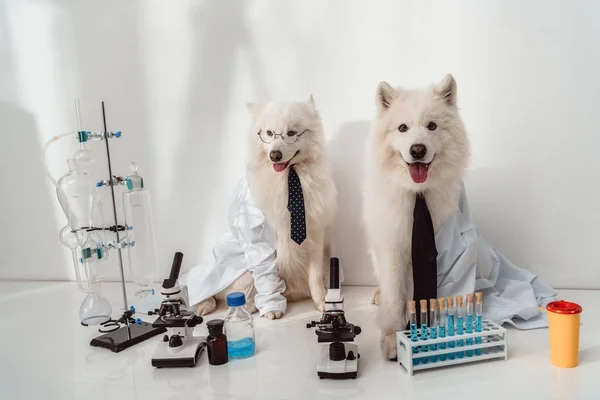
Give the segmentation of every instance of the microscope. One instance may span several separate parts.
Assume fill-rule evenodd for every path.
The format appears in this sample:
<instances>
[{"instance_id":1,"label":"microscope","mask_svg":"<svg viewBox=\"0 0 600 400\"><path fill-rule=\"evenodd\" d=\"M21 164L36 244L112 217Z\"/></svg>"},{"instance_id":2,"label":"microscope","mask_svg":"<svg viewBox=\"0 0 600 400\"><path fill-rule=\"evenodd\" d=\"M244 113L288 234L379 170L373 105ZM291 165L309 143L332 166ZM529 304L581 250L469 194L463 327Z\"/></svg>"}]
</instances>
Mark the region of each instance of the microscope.
<instances>
[{"instance_id":1,"label":"microscope","mask_svg":"<svg viewBox=\"0 0 600 400\"><path fill-rule=\"evenodd\" d=\"M193 336L194 327L203 321L202 317L198 316L192 311L188 310L189 306L188 286L179 284L178 280L183 254L178 251L174 257L169 277L163 281L161 292L163 299L157 312L158 317L152 326L156 328L166 328L169 334L164 336L162 341L158 343L152 358L152 366L157 368L170 367L194 367L200 354L206 345L206 338Z\"/></svg>"},{"instance_id":2,"label":"microscope","mask_svg":"<svg viewBox=\"0 0 600 400\"><path fill-rule=\"evenodd\" d=\"M321 347L317 368L318 378L341 379L356 379L358 372L358 360L360 356L358 352L358 346L354 343L354 338L362 332L360 327L347 322L343 308L343 300L339 280L339 258L330 258L330 284L325 301L325 310L320 321L312 321L307 324L307 328L317 327L316 334Z\"/></svg>"}]
</instances>

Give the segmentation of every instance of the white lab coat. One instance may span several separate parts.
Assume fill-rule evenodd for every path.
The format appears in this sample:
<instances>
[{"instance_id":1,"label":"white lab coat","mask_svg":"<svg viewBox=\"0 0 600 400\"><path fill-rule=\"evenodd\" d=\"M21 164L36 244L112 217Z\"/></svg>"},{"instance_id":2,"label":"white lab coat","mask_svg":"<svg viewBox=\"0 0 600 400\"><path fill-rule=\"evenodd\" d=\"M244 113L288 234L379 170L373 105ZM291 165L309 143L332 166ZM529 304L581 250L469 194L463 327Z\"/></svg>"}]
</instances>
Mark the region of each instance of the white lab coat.
<instances>
[{"instance_id":1,"label":"white lab coat","mask_svg":"<svg viewBox=\"0 0 600 400\"><path fill-rule=\"evenodd\" d=\"M530 272L517 267L502 255L495 251L477 231L472 219L464 185L459 196L458 210L447 219L436 235L436 245L438 252L438 297L462 295L476 291L483 291L483 317L501 324L508 322L520 329L533 329L547 326L546 313L540 313L538 308L555 299L556 292Z\"/></svg>"},{"instance_id":2,"label":"white lab coat","mask_svg":"<svg viewBox=\"0 0 600 400\"><path fill-rule=\"evenodd\" d=\"M254 300L261 316L270 311L280 311L285 314L287 302L282 294L286 288L285 284L279 277L276 262L276 246L277 238L275 230L266 220L263 214L254 203L246 177L239 181L235 191L229 213L229 220L230 232L222 237L213 248L213 252L215 261L212 267L200 266L194 267L181 279L188 285L190 304L194 305L220 292L226 288L247 271L252 272L257 293Z\"/></svg>"},{"instance_id":3,"label":"white lab coat","mask_svg":"<svg viewBox=\"0 0 600 400\"><path fill-rule=\"evenodd\" d=\"M522 329L528 329L548 326L545 313L540 313L538 307L554 299L555 291L529 272L518 268L496 251L478 234L472 220L464 186L460 194L458 211L447 219L436 235L438 279L438 297L455 296L482 290L484 297L484 318L501 323L508 322ZM194 267L182 279L187 283L191 304L196 304L225 289L246 271L252 271L257 292L254 302L261 315L273 310L286 311L286 300L282 294L285 290L285 283L279 278L276 263L276 232L253 201L247 180L244 176L237 186L229 212L230 232L219 240L213 250L215 262L212 268L202 266Z\"/></svg>"}]
</instances>

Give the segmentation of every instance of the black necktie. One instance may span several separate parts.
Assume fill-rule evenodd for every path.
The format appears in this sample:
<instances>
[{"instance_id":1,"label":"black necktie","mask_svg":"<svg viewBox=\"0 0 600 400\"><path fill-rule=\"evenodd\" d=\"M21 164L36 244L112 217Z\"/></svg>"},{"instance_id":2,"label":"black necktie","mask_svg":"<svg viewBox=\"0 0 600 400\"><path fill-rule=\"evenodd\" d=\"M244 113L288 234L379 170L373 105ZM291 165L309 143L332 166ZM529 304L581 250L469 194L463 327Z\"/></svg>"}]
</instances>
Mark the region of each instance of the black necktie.
<instances>
[{"instance_id":1,"label":"black necktie","mask_svg":"<svg viewBox=\"0 0 600 400\"><path fill-rule=\"evenodd\" d=\"M299 245L306 239L306 231L305 212L303 194L301 184L299 177L295 171L293 164L289 169L288 178L288 205L287 207L290 213L291 231L291 239Z\"/></svg>"},{"instance_id":2,"label":"black necktie","mask_svg":"<svg viewBox=\"0 0 600 400\"><path fill-rule=\"evenodd\" d=\"M430 213L425 199L422 194L417 194L413 214L414 218L413 225L411 254L412 258L414 295L413 298L417 304L417 318L420 327L420 310L419 301L423 299L429 300L437 297L437 251L435 241L435 233Z\"/></svg>"}]
</instances>

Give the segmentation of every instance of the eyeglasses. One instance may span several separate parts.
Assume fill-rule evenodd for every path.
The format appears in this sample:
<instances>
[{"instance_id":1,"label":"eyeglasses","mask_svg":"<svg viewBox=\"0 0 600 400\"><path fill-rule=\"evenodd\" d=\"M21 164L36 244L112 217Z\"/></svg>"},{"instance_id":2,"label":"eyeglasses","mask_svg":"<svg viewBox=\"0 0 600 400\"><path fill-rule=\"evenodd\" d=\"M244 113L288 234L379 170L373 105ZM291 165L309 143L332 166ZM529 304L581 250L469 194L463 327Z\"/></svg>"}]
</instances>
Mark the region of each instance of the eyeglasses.
<instances>
[{"instance_id":1,"label":"eyeglasses","mask_svg":"<svg viewBox=\"0 0 600 400\"><path fill-rule=\"evenodd\" d=\"M292 144L296 142L300 136L302 136L307 130L302 131L304 132L299 133L295 131L291 130L285 133L278 134L271 130L263 131L262 130L257 133L260 138L263 142L268 144L272 142L279 135L283 141L288 144Z\"/></svg>"}]
</instances>

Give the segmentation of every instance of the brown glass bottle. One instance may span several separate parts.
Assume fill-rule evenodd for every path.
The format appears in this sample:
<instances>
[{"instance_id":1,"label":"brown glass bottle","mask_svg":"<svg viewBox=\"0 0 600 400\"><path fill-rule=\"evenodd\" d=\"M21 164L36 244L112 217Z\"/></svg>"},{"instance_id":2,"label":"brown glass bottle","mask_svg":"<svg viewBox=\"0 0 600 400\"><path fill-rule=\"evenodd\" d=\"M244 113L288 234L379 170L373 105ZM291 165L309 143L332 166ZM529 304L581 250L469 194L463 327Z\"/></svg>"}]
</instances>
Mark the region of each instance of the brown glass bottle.
<instances>
[{"instance_id":1,"label":"brown glass bottle","mask_svg":"<svg viewBox=\"0 0 600 400\"><path fill-rule=\"evenodd\" d=\"M207 348L209 364L212 365L221 365L228 362L228 358L227 337L223 332L224 320L216 319L207 322L207 327L210 335L207 338Z\"/></svg>"}]
</instances>

